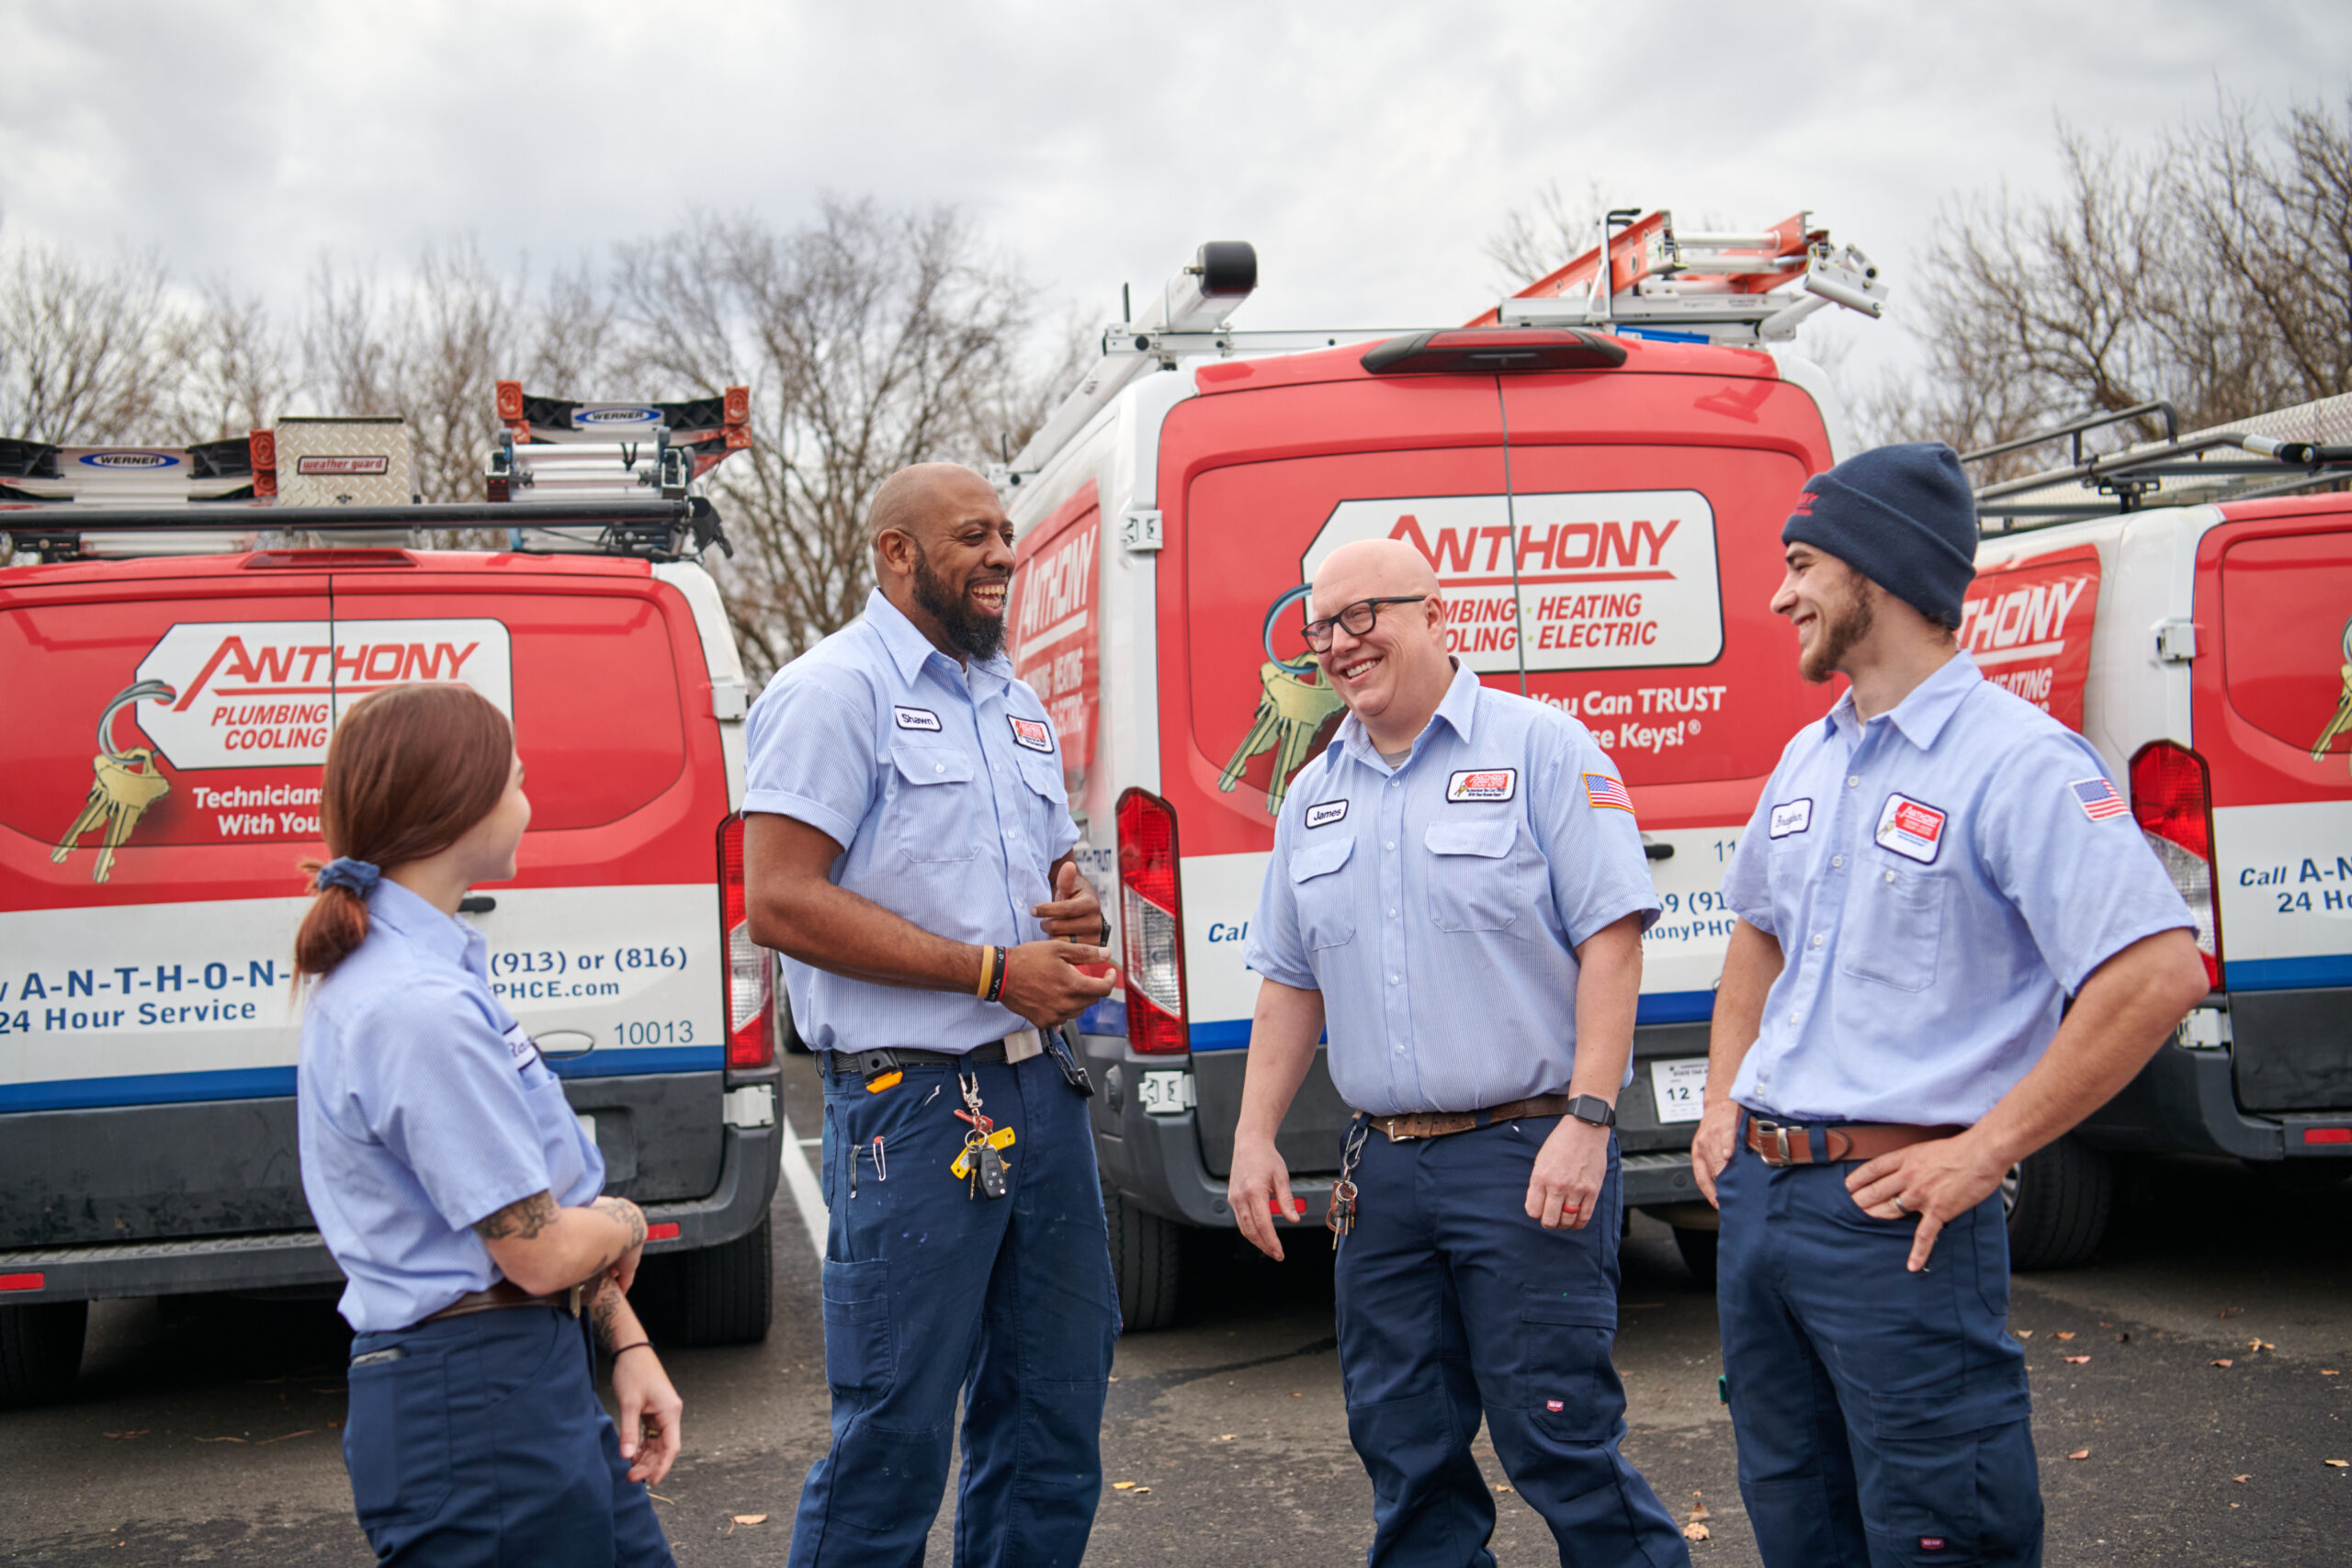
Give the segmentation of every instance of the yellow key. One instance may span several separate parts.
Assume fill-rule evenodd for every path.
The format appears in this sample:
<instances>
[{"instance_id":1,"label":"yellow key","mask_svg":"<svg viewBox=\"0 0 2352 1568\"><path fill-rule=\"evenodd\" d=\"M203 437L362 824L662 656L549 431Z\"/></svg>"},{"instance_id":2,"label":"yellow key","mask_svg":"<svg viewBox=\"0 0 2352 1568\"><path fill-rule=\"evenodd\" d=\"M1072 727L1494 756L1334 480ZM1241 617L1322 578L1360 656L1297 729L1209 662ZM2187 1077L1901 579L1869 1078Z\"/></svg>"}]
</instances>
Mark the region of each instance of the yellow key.
<instances>
[{"instance_id":1,"label":"yellow key","mask_svg":"<svg viewBox=\"0 0 2352 1568\"><path fill-rule=\"evenodd\" d=\"M93 872L93 882L108 881L116 850L123 844L147 809L170 791L170 782L158 772L152 748L136 747L116 757L102 753L93 759L95 779L84 808L52 851L52 863L63 863L85 833L103 829L98 855Z\"/></svg>"},{"instance_id":2,"label":"yellow key","mask_svg":"<svg viewBox=\"0 0 2352 1568\"><path fill-rule=\"evenodd\" d=\"M968 1143L951 1167L952 1173L959 1179L967 1179L972 1172L972 1162L978 1146L977 1143ZM986 1140L987 1145L1001 1152L1015 1143L1015 1129L1005 1126L989 1134Z\"/></svg>"},{"instance_id":3,"label":"yellow key","mask_svg":"<svg viewBox=\"0 0 2352 1568\"><path fill-rule=\"evenodd\" d=\"M1261 666L1262 694L1251 726L1218 778L1220 791L1230 792L1236 787L1250 760L1272 749L1276 752L1267 792L1269 815L1278 815L1291 779L1308 759L1326 726L1345 708L1342 700L1326 684L1307 681L1307 671L1270 660Z\"/></svg>"},{"instance_id":4,"label":"yellow key","mask_svg":"<svg viewBox=\"0 0 2352 1568\"><path fill-rule=\"evenodd\" d=\"M2324 760L2335 739L2348 728L2352 728L2352 662L2341 667L2342 690L2337 709L2311 749L2310 756L2314 762Z\"/></svg>"}]
</instances>

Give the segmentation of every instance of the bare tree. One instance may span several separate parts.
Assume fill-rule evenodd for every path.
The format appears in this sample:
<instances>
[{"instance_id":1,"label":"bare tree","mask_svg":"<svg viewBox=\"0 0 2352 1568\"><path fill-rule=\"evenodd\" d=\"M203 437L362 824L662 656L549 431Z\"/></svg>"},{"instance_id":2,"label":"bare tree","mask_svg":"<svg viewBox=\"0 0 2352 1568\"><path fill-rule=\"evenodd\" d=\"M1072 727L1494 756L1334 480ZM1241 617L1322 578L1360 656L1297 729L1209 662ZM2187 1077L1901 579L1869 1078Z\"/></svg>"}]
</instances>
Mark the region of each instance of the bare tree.
<instances>
[{"instance_id":1,"label":"bare tree","mask_svg":"<svg viewBox=\"0 0 2352 1568\"><path fill-rule=\"evenodd\" d=\"M1928 365L1924 378L1881 389L1864 423L1885 438L1940 438L1962 448L2012 439L2086 412L2115 412L2156 399L2174 403L2187 429L2222 425L2267 409L2335 394L2352 385L2352 99L2344 115L2303 106L2269 130L2225 101L2211 124L2184 127L2151 148L2132 151L2059 126L2064 189L2049 198L2019 198L2006 189L1964 200L1947 210L1913 298ZM1988 478L2047 465L2049 448L2015 453ZM2117 439L2146 439L2160 427L2142 420Z\"/></svg>"},{"instance_id":2,"label":"bare tree","mask_svg":"<svg viewBox=\"0 0 2352 1568\"><path fill-rule=\"evenodd\" d=\"M1607 209L1598 179L1589 182L1581 205L1572 208L1555 179L1537 191L1531 206L1510 209L1483 244L1483 254L1498 267L1504 292L1515 291L1552 273L1597 243L1597 221Z\"/></svg>"},{"instance_id":3,"label":"bare tree","mask_svg":"<svg viewBox=\"0 0 2352 1568\"><path fill-rule=\"evenodd\" d=\"M132 255L110 262L85 262L39 243L20 243L0 265L0 434L49 442L96 443L149 438L148 425L158 413L171 321L164 269L153 255Z\"/></svg>"},{"instance_id":4,"label":"bare tree","mask_svg":"<svg viewBox=\"0 0 2352 1568\"><path fill-rule=\"evenodd\" d=\"M717 470L713 483L738 553L720 574L746 659L763 674L856 616L874 579L865 536L865 505L883 477L908 463L944 458L978 462L996 451L1003 420L1037 417L1042 401L1019 358L1034 313L1034 290L1011 263L988 256L971 222L952 208L895 212L868 200L827 197L810 227L780 234L752 220L704 218L668 236L622 249L616 289L633 369L654 383L705 395L739 383L753 389L752 449Z\"/></svg>"},{"instance_id":5,"label":"bare tree","mask_svg":"<svg viewBox=\"0 0 2352 1568\"><path fill-rule=\"evenodd\" d=\"M171 369L158 372L155 398L160 412L159 434L179 443L198 443L241 435L272 423L294 387L294 373L288 347L259 297L237 295L226 281L217 279L204 287L194 302L175 314L165 328L164 360Z\"/></svg>"}]
</instances>

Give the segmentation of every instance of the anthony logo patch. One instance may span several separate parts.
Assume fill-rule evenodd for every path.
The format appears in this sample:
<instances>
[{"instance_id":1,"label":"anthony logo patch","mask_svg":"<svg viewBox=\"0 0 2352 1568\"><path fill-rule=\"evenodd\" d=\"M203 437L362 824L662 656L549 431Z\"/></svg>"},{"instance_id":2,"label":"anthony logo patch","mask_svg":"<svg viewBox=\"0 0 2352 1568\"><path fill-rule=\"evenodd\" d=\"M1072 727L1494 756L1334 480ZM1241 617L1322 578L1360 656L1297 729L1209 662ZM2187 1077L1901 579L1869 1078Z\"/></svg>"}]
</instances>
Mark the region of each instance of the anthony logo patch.
<instances>
[{"instance_id":1,"label":"anthony logo patch","mask_svg":"<svg viewBox=\"0 0 2352 1568\"><path fill-rule=\"evenodd\" d=\"M519 1070L537 1056L537 1048L521 1024L517 1023L508 1029L503 1036L509 1049L511 1063Z\"/></svg>"},{"instance_id":2,"label":"anthony logo patch","mask_svg":"<svg viewBox=\"0 0 2352 1568\"><path fill-rule=\"evenodd\" d=\"M1769 836L1773 840L1808 831L1813 803L1809 797L1774 805L1769 821Z\"/></svg>"},{"instance_id":3,"label":"anthony logo patch","mask_svg":"<svg viewBox=\"0 0 2352 1568\"><path fill-rule=\"evenodd\" d=\"M906 706L894 706L893 712L897 726L901 729L940 732L943 727L939 716L933 711Z\"/></svg>"},{"instance_id":4,"label":"anthony logo patch","mask_svg":"<svg viewBox=\"0 0 2352 1568\"><path fill-rule=\"evenodd\" d=\"M1875 841L1883 848L1923 863L1933 863L1940 851L1940 837L1948 821L1946 812L1895 793L1888 797L1876 828Z\"/></svg>"},{"instance_id":5,"label":"anthony logo patch","mask_svg":"<svg viewBox=\"0 0 2352 1568\"><path fill-rule=\"evenodd\" d=\"M1049 753L1055 749L1050 729L1046 722L1010 716L1009 720L1016 745L1036 751Z\"/></svg>"},{"instance_id":6,"label":"anthony logo patch","mask_svg":"<svg viewBox=\"0 0 2352 1568\"><path fill-rule=\"evenodd\" d=\"M1506 802L1515 797L1517 769L1485 769L1456 772L1449 776L1446 797L1449 802Z\"/></svg>"},{"instance_id":7,"label":"anthony logo patch","mask_svg":"<svg viewBox=\"0 0 2352 1568\"><path fill-rule=\"evenodd\" d=\"M1308 807L1305 815L1305 826L1309 829L1338 823L1347 817L1350 802L1344 798L1318 804Z\"/></svg>"}]
</instances>

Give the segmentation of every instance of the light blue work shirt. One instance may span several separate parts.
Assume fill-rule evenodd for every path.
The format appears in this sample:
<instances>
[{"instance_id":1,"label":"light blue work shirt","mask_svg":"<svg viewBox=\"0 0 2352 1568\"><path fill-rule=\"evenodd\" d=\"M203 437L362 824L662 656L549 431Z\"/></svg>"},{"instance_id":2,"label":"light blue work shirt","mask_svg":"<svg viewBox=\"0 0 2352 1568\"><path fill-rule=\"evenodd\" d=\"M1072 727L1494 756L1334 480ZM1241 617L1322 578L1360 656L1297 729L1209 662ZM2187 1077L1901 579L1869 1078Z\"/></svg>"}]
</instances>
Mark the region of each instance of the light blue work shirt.
<instances>
[{"instance_id":1,"label":"light blue work shirt","mask_svg":"<svg viewBox=\"0 0 2352 1568\"><path fill-rule=\"evenodd\" d=\"M1730 1092L1755 1112L1793 1120L1964 1125L1975 1122L2039 1061L2060 1023L2062 1002L2111 955L2146 936L2194 923L2090 743L2031 705L1986 682L1966 654L1957 654L1886 713L1861 723L1849 691L1788 744L1726 872L1722 895L1733 913L1779 941L1785 965L1769 993L1760 1029Z\"/></svg>"},{"instance_id":2,"label":"light blue work shirt","mask_svg":"<svg viewBox=\"0 0 2352 1568\"><path fill-rule=\"evenodd\" d=\"M303 1190L323 1240L348 1280L339 1311L358 1333L401 1329L503 1277L471 1226L512 1202L546 1190L565 1207L587 1204L602 1191L605 1166L533 1043L489 987L483 934L387 878L369 895L369 935L316 987L304 1015L298 1077L299 1140Z\"/></svg>"},{"instance_id":3,"label":"light blue work shirt","mask_svg":"<svg viewBox=\"0 0 2352 1568\"><path fill-rule=\"evenodd\" d=\"M1485 687L1472 671L1457 667L1452 684L1406 760L1392 770L1352 713L1342 720L1331 746L1299 773L1285 801L1245 956L1250 968L1283 985L1323 993L1332 1080L1348 1105L1374 1115L1478 1110L1566 1089L1575 1066L1577 946L1629 913L1651 921L1660 909L1630 802L1625 803L1618 772L1578 720L1532 700Z\"/></svg>"},{"instance_id":4,"label":"light blue work shirt","mask_svg":"<svg viewBox=\"0 0 2352 1568\"><path fill-rule=\"evenodd\" d=\"M962 665L938 649L877 590L870 593L864 615L778 671L751 709L745 812L785 815L816 828L845 849L830 872L832 882L949 941L1011 947L1045 938L1033 907L1050 900L1050 871L1080 837L1069 809L1058 739L1035 690L1014 677L1004 656ZM1029 1026L1010 1010L969 995L884 986L832 974L786 958L783 964L795 1022L812 1049L858 1051L897 1047L962 1053Z\"/></svg>"}]
</instances>

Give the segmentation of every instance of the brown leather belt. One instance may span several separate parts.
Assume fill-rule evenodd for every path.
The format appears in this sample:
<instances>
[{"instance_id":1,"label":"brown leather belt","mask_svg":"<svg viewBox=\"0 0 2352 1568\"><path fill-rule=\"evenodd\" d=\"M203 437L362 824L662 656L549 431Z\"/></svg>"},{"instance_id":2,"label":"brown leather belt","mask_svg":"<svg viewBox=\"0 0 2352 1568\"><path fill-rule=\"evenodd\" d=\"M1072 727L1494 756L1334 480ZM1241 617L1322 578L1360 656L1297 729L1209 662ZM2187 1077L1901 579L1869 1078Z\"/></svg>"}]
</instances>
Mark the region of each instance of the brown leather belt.
<instances>
[{"instance_id":1,"label":"brown leather belt","mask_svg":"<svg viewBox=\"0 0 2352 1568\"><path fill-rule=\"evenodd\" d=\"M449 1305L420 1320L418 1325L489 1311L527 1307L545 1307L567 1312L575 1318L580 1315L583 1287L578 1284L562 1292L545 1295L532 1295L508 1280L501 1280L487 1290L466 1293Z\"/></svg>"},{"instance_id":2,"label":"brown leather belt","mask_svg":"<svg viewBox=\"0 0 2352 1568\"><path fill-rule=\"evenodd\" d=\"M1743 1112L1746 1124L1745 1141L1747 1148L1770 1167L1870 1160L1918 1143L1957 1135L1966 1129L1959 1126L1922 1126L1900 1124L1811 1124L1778 1123ZM1810 1134L1818 1128L1827 1157L1816 1163Z\"/></svg>"},{"instance_id":3,"label":"brown leather belt","mask_svg":"<svg viewBox=\"0 0 2352 1568\"><path fill-rule=\"evenodd\" d=\"M1384 1133L1392 1143L1437 1137L1517 1120L1566 1114L1573 1097L1562 1093L1522 1099L1476 1111L1413 1113L1368 1117L1371 1125Z\"/></svg>"}]
</instances>

